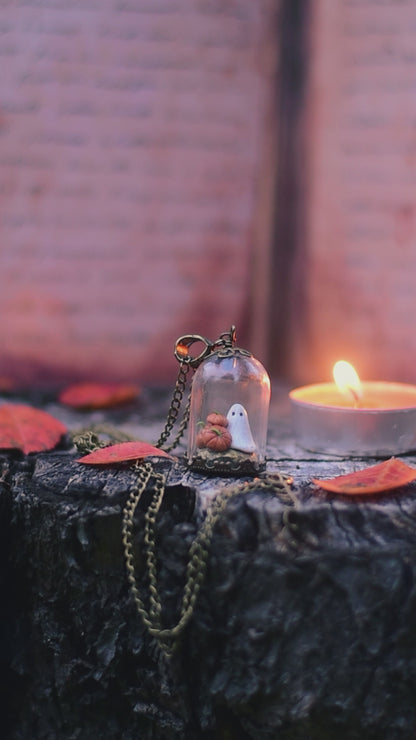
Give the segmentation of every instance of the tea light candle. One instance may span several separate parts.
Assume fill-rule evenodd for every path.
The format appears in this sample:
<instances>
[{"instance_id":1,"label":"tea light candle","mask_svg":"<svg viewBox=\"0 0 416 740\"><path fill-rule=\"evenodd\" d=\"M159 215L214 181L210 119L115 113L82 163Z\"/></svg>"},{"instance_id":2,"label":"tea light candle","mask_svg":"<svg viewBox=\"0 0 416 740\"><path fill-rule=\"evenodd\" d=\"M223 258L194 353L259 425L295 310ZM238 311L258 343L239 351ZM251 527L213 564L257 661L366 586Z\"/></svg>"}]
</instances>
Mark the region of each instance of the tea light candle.
<instances>
[{"instance_id":1,"label":"tea light candle","mask_svg":"<svg viewBox=\"0 0 416 740\"><path fill-rule=\"evenodd\" d=\"M416 450L416 385L382 381L361 381L353 367L342 360L334 366L335 383L321 383L305 386L292 390L289 395L291 403L294 430L297 442L301 447L316 452L346 456L388 456Z\"/></svg>"}]
</instances>

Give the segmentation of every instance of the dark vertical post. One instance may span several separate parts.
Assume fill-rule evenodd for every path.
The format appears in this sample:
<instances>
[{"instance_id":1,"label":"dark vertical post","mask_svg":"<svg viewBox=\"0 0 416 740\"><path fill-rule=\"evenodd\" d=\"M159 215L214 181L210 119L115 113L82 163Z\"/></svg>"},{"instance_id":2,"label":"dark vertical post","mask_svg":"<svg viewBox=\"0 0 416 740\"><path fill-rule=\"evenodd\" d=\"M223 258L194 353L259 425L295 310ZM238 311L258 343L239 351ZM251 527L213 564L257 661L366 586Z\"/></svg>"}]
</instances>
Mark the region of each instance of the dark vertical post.
<instances>
[{"instance_id":1,"label":"dark vertical post","mask_svg":"<svg viewBox=\"0 0 416 740\"><path fill-rule=\"evenodd\" d=\"M278 122L277 127L278 142L277 147L277 168L274 227L270 276L271 280L269 322L269 369L272 377L287 377L290 373L290 361L291 355L290 332L293 310L300 311L303 297L302 276L297 274L299 263L299 252L302 247L304 212L304 177L305 146L303 132L303 118L307 79L308 35L311 0L282 0L278 19L279 75L277 97Z\"/></svg>"}]
</instances>

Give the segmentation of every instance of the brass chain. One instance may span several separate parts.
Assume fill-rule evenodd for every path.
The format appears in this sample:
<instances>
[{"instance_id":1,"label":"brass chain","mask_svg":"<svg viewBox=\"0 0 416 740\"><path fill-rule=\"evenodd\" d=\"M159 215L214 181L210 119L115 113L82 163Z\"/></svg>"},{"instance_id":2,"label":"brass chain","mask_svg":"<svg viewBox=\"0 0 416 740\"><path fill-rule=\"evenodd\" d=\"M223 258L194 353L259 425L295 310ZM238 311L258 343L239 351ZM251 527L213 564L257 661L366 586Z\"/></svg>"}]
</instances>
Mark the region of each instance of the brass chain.
<instances>
[{"instance_id":1,"label":"brass chain","mask_svg":"<svg viewBox=\"0 0 416 740\"><path fill-rule=\"evenodd\" d=\"M98 449L117 442L134 441L135 437L116 428L111 425L105 424L95 424L87 430L82 429L72 434L72 441L81 454L87 454ZM100 439L100 434L108 437L109 441L106 442Z\"/></svg>"},{"instance_id":2,"label":"brass chain","mask_svg":"<svg viewBox=\"0 0 416 740\"><path fill-rule=\"evenodd\" d=\"M157 447L162 448L170 435L177 419L184 395L187 378L188 373L191 367L189 363L180 362L179 370L171 403L167 416L165 426L156 444ZM178 428L177 434L170 444L164 447L165 451L169 452L177 446L185 431L189 420L190 398L190 392L184 412L183 418Z\"/></svg>"},{"instance_id":3,"label":"brass chain","mask_svg":"<svg viewBox=\"0 0 416 740\"><path fill-rule=\"evenodd\" d=\"M150 631L153 629L153 623L150 613L149 615L142 600L136 583L133 546L132 541L133 520L135 511L143 492L153 473L153 465L149 462L145 462L139 465L136 463L134 467L136 475L135 483L131 491L123 510L122 533L122 539L124 547L124 553L127 571L127 575L133 597L145 627Z\"/></svg>"},{"instance_id":4,"label":"brass chain","mask_svg":"<svg viewBox=\"0 0 416 740\"><path fill-rule=\"evenodd\" d=\"M156 472L151 462L137 460L133 467L135 479L123 509L122 518L122 540L128 580L135 605L145 627L149 633L156 641L162 653L169 659L178 647L182 635L193 614L198 596L206 573L209 553L215 527L231 499L238 495L258 491L269 491L276 495L285 507L282 517L284 529L290 529L289 510L297 505L292 477L278 473L272 474L240 484L226 487L214 499L198 532L189 549L185 583L178 622L172 628L164 628L162 621L162 605L158 587L158 573L156 549L156 523L165 488L165 476ZM143 493L149 485L152 497L145 513L144 540L145 557L149 591L147 607L140 593L137 583L133 542L134 516ZM73 433L73 441L80 453L85 454L112 443L135 439L129 435L108 425L96 425L92 429ZM175 388L165 427L156 445L160 448L168 438L176 421L181 404L190 364L181 363ZM186 428L189 415L190 395L183 418L174 441L164 450L169 451L175 447ZM100 439L99 434L105 434L110 441L105 442Z\"/></svg>"},{"instance_id":5,"label":"brass chain","mask_svg":"<svg viewBox=\"0 0 416 740\"><path fill-rule=\"evenodd\" d=\"M234 497L241 494L267 490L273 492L285 506L296 507L296 499L292 485L292 479L279 473L234 486L227 487L217 496L208 511L204 521L189 550L185 584L178 623L170 628L163 628L161 620L162 608L158 587L155 539L156 518L163 496L165 480L163 475L155 473L151 463L136 466L137 480L131 491L123 513L123 542L129 583L137 610L150 635L154 638L163 654L169 659L177 649L183 632L192 617L206 571L210 547L216 524L224 512L229 501ZM140 595L136 580L133 543L134 514L143 492L152 477L154 478L152 499L145 514L145 534L144 538L149 589L149 608L147 609Z\"/></svg>"}]
</instances>

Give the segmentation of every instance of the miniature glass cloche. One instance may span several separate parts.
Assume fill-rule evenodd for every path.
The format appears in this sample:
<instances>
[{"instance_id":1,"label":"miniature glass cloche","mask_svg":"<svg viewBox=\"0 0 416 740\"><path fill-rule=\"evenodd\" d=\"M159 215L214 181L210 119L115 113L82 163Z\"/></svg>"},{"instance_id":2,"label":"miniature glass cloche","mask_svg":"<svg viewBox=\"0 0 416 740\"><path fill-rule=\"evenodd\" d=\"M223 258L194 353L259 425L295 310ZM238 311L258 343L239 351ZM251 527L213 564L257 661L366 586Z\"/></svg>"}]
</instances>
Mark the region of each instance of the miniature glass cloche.
<instances>
[{"instance_id":1,"label":"miniature glass cloche","mask_svg":"<svg viewBox=\"0 0 416 740\"><path fill-rule=\"evenodd\" d=\"M235 475L255 475L265 467L265 453L270 395L270 379L262 364L247 351L234 346L236 329L232 326L230 332L225 333L213 344L202 338L208 348L201 354L192 385L188 431L188 463L191 468L202 472Z\"/></svg>"}]
</instances>

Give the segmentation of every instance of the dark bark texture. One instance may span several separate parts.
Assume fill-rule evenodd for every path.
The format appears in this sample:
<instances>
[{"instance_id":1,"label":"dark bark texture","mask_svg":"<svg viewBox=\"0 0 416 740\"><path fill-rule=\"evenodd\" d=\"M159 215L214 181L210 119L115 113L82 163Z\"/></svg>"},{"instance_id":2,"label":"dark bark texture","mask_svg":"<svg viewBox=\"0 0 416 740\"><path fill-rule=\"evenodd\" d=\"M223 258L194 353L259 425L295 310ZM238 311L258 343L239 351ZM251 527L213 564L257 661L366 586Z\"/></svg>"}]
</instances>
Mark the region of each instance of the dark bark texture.
<instances>
[{"instance_id":1,"label":"dark bark texture","mask_svg":"<svg viewBox=\"0 0 416 740\"><path fill-rule=\"evenodd\" d=\"M140 620L127 583L121 536L121 513L134 477L130 469L92 469L79 465L72 449L22 457L13 454L1 457L1 555L2 617L1 654L4 736L13 740L181 740L185 739L260 740L405 740L416 737L416 570L414 485L387 497L354 503L318 492L306 481L298 488L298 507L288 509L273 492L258 491L232 498L215 528L206 575L192 619L171 662L162 657ZM168 480L163 504L158 516L157 549L165 626L177 622L189 547L201 522L198 476L185 473L178 465ZM138 581L143 594L147 588L143 555L143 515L150 498L147 490L136 512L135 529ZM303 479L318 472L312 462L303 463ZM221 489L225 481L211 481Z\"/></svg>"}]
</instances>

